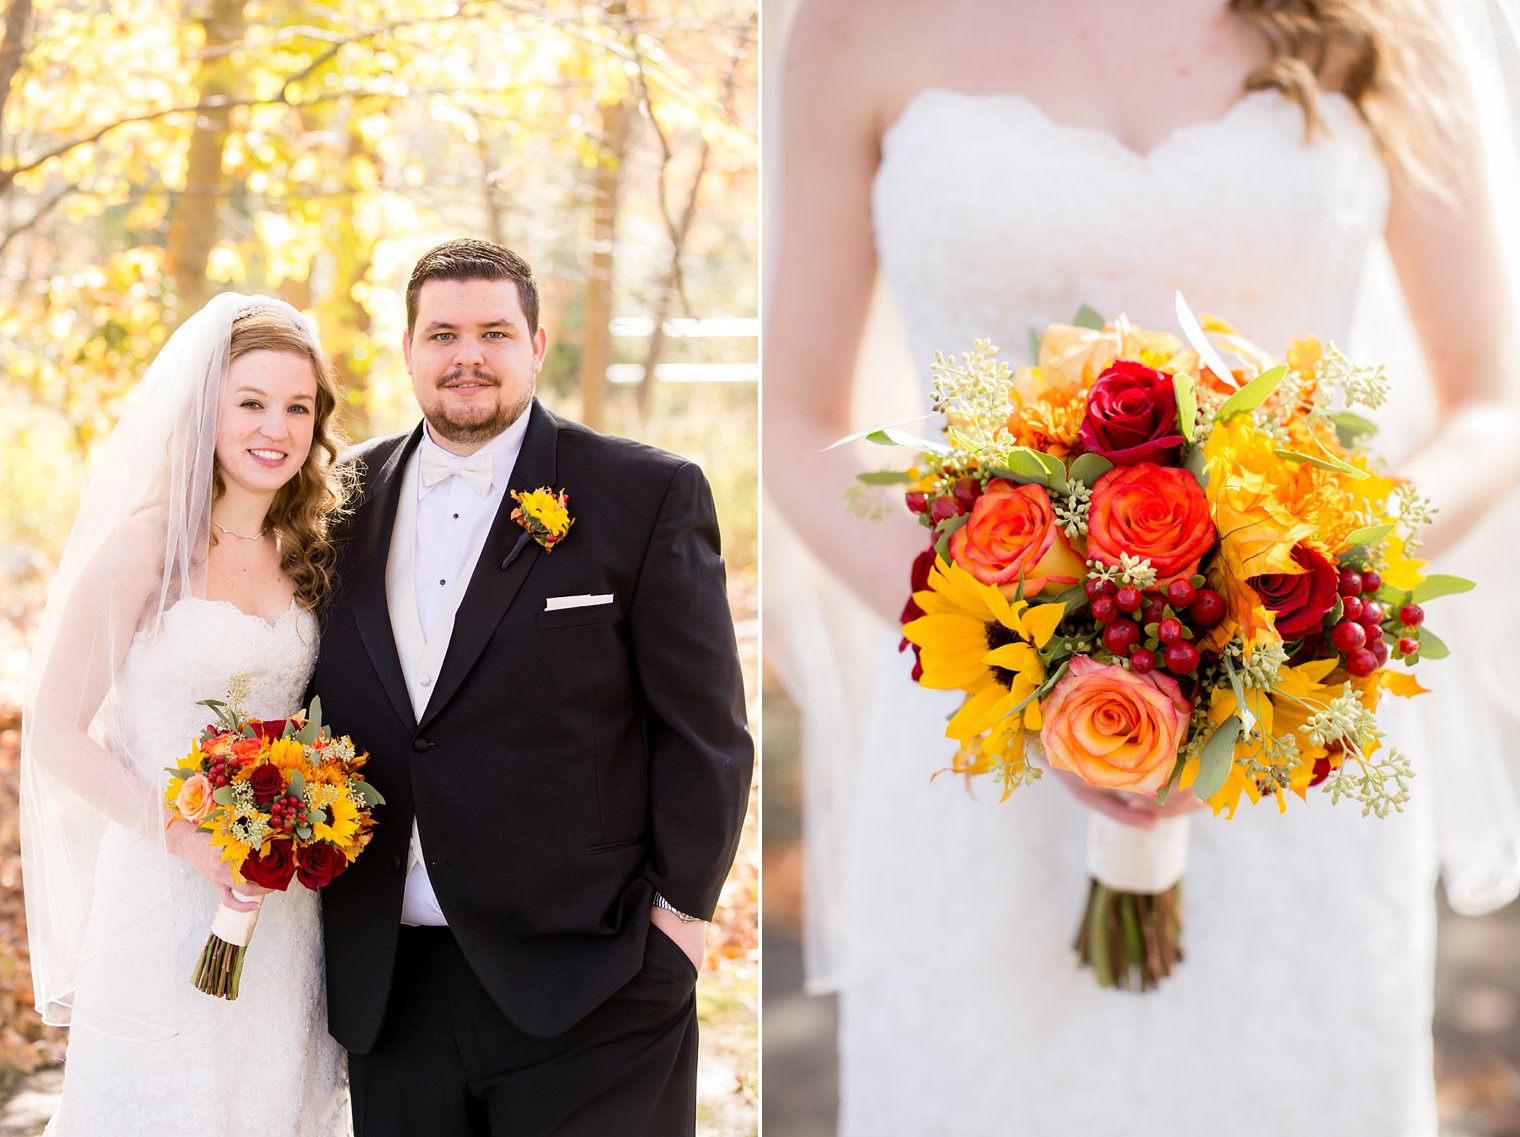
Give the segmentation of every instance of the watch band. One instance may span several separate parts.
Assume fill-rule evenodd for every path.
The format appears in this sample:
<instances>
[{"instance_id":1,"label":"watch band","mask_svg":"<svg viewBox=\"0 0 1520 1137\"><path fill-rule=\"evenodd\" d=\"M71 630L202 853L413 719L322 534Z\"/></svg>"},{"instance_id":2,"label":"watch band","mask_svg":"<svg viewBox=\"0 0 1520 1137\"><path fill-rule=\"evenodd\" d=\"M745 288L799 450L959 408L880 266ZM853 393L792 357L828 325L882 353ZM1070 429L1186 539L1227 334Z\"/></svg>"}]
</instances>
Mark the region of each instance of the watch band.
<instances>
[{"instance_id":1,"label":"watch band","mask_svg":"<svg viewBox=\"0 0 1520 1137\"><path fill-rule=\"evenodd\" d=\"M701 918L683 912L676 908L659 893L655 893L653 900L653 906L672 912L682 923L698 922Z\"/></svg>"}]
</instances>

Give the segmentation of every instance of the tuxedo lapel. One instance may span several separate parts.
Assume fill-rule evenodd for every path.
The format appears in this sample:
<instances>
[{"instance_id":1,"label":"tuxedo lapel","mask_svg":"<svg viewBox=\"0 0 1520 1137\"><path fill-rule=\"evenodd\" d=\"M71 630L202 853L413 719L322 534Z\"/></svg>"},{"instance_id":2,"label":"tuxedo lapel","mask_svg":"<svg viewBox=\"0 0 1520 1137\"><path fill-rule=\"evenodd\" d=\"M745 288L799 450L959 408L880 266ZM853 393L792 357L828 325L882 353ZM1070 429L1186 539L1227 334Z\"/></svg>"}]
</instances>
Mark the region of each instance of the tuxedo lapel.
<instances>
[{"instance_id":1,"label":"tuxedo lapel","mask_svg":"<svg viewBox=\"0 0 1520 1137\"><path fill-rule=\"evenodd\" d=\"M386 568L406 461L421 440L421 425L367 476L367 498L355 519L352 553L348 561L349 577L347 583L356 624L384 689L404 723L414 725L415 717L393 636L386 591Z\"/></svg>"},{"instance_id":2,"label":"tuxedo lapel","mask_svg":"<svg viewBox=\"0 0 1520 1137\"><path fill-rule=\"evenodd\" d=\"M558 422L534 399L523 443L505 493L455 617L453 631L434 692L422 716L418 729L424 729L453 696L481 654L543 550L511 517L516 505L510 494L555 485L557 464ZM401 681L398 663L397 682Z\"/></svg>"}]
</instances>

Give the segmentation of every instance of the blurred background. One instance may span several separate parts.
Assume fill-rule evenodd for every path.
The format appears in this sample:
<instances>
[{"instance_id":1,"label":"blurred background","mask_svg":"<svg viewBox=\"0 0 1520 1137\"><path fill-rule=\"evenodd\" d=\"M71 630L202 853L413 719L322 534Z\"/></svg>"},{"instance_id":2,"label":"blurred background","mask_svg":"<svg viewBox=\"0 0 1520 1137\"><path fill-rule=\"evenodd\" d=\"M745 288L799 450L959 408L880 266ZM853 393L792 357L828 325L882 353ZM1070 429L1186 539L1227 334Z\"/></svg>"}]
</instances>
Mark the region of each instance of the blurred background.
<instances>
[{"instance_id":1,"label":"blurred background","mask_svg":"<svg viewBox=\"0 0 1520 1137\"><path fill-rule=\"evenodd\" d=\"M548 406L596 427L686 454L705 467L717 498L752 711L757 704L758 9L752 0L456 0L3 0L0 7L0 411L8 428L0 456L0 1135L38 1132L48 1113L62 1036L36 1025L27 967L15 814L18 699L29 635L90 465L127 392L178 322L220 290L277 294L312 316L343 379L346 433L355 441L412 427L418 416L400 351L406 278L416 257L439 241L465 235L495 240L524 254L539 278L551 348L539 391ZM697 991L703 1020L702 1133L755 1134L758 852L753 810Z\"/></svg>"}]
</instances>

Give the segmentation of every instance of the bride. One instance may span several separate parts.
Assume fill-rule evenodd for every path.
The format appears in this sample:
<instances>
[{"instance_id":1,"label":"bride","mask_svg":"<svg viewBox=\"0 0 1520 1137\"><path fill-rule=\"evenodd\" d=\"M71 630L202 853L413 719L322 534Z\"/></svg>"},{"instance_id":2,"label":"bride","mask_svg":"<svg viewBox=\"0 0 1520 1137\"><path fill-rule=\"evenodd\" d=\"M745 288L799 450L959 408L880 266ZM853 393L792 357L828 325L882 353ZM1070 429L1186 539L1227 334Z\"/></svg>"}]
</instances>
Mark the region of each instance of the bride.
<instances>
[{"instance_id":1,"label":"bride","mask_svg":"<svg viewBox=\"0 0 1520 1137\"><path fill-rule=\"evenodd\" d=\"M769 579L767 616L783 626L766 640L812 722L804 731L834 764L860 757L829 813L810 801L809 846L832 840L836 858L810 859L809 889L828 893L838 870L826 979L840 986L842 1134L1176 1135L1432 1137L1436 1131L1431 1048L1434 893L1440 852L1452 901L1478 911L1512 898L1520 871L1520 839L1493 718L1474 702L1495 665L1495 614L1514 624L1493 583L1484 606L1451 604L1454 658L1420 671L1442 694L1419 699L1398 730L1422 769L1406 812L1383 823L1317 795L1287 811L1248 810L1229 823L1196 815L1187 881L1186 962L1155 994L1103 991L1075 965L1070 942L1086 897L1085 811L1095 808L1140 826L1154 824L1154 803L1044 784L997 805L995 791L929 775L949 763L944 724L959 698L915 687L894 626L923 533L902 515L871 523L828 505L861 467L832 441L886 417L880 383L850 381L877 269L892 289L919 365L990 337L1016 365L1033 329L1070 318L1081 304L1170 332L1174 291L1278 353L1298 334L1346 343L1389 255L1430 380L1382 340L1358 354L1389 363L1395 389L1379 440L1440 507L1423 555L1455 550L1466 576L1504 563L1504 535L1478 521L1499 508L1513 527L1515 500L1499 501L1520 472L1514 310L1470 101L1439 50L1445 31L1418 0L1171 0L1167 3L803 0L789 43L782 92L780 241L769 295L764 416L768 493L806 548L886 622L875 658L830 657L821 627L838 620L831 601L808 610L810 584ZM874 675L860 722L839 724L854 675Z\"/></svg>"},{"instance_id":2,"label":"bride","mask_svg":"<svg viewBox=\"0 0 1520 1137\"><path fill-rule=\"evenodd\" d=\"M299 706L316 655L319 608L331 584L328 523L340 507L332 417L338 392L314 334L294 309L281 301L224 293L176 329L133 393L86 494L56 574L33 659L23 716L23 851L31 961L39 1012L47 1023L72 1026L60 1107L49 1134L249 1135L275 1133L331 1137L347 1127L340 1050L326 1033L316 896L302 887L261 898L258 886L234 883L208 836L182 824L165 828L165 775L211 716L196 703L240 689L243 707L255 718L283 718ZM194 989L189 981L218 902L246 911L263 901L237 1002L223 1002Z\"/></svg>"}]
</instances>

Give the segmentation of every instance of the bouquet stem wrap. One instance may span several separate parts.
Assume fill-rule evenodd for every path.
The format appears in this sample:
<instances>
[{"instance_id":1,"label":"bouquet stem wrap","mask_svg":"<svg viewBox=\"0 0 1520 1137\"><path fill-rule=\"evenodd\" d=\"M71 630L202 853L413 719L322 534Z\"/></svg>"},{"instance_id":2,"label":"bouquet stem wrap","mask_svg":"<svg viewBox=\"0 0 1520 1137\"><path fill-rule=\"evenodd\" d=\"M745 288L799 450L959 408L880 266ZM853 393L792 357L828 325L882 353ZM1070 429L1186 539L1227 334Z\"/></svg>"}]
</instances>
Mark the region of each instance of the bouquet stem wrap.
<instances>
[{"instance_id":1,"label":"bouquet stem wrap","mask_svg":"<svg viewBox=\"0 0 1520 1137\"><path fill-rule=\"evenodd\" d=\"M212 996L232 1000L237 999L244 957L258 919L260 908L240 912L220 904L212 922L211 933L198 961L191 981L197 989ZM259 904L261 898L244 898L235 893L241 899L251 899Z\"/></svg>"},{"instance_id":2,"label":"bouquet stem wrap","mask_svg":"<svg viewBox=\"0 0 1520 1137\"><path fill-rule=\"evenodd\" d=\"M1188 816L1162 817L1151 830L1127 825L1095 812L1090 817L1087 860L1092 881L1086 910L1075 944L1081 963L1092 968L1100 986L1142 991L1156 988L1181 959L1181 882L1186 867L1189 821Z\"/></svg>"}]
</instances>

